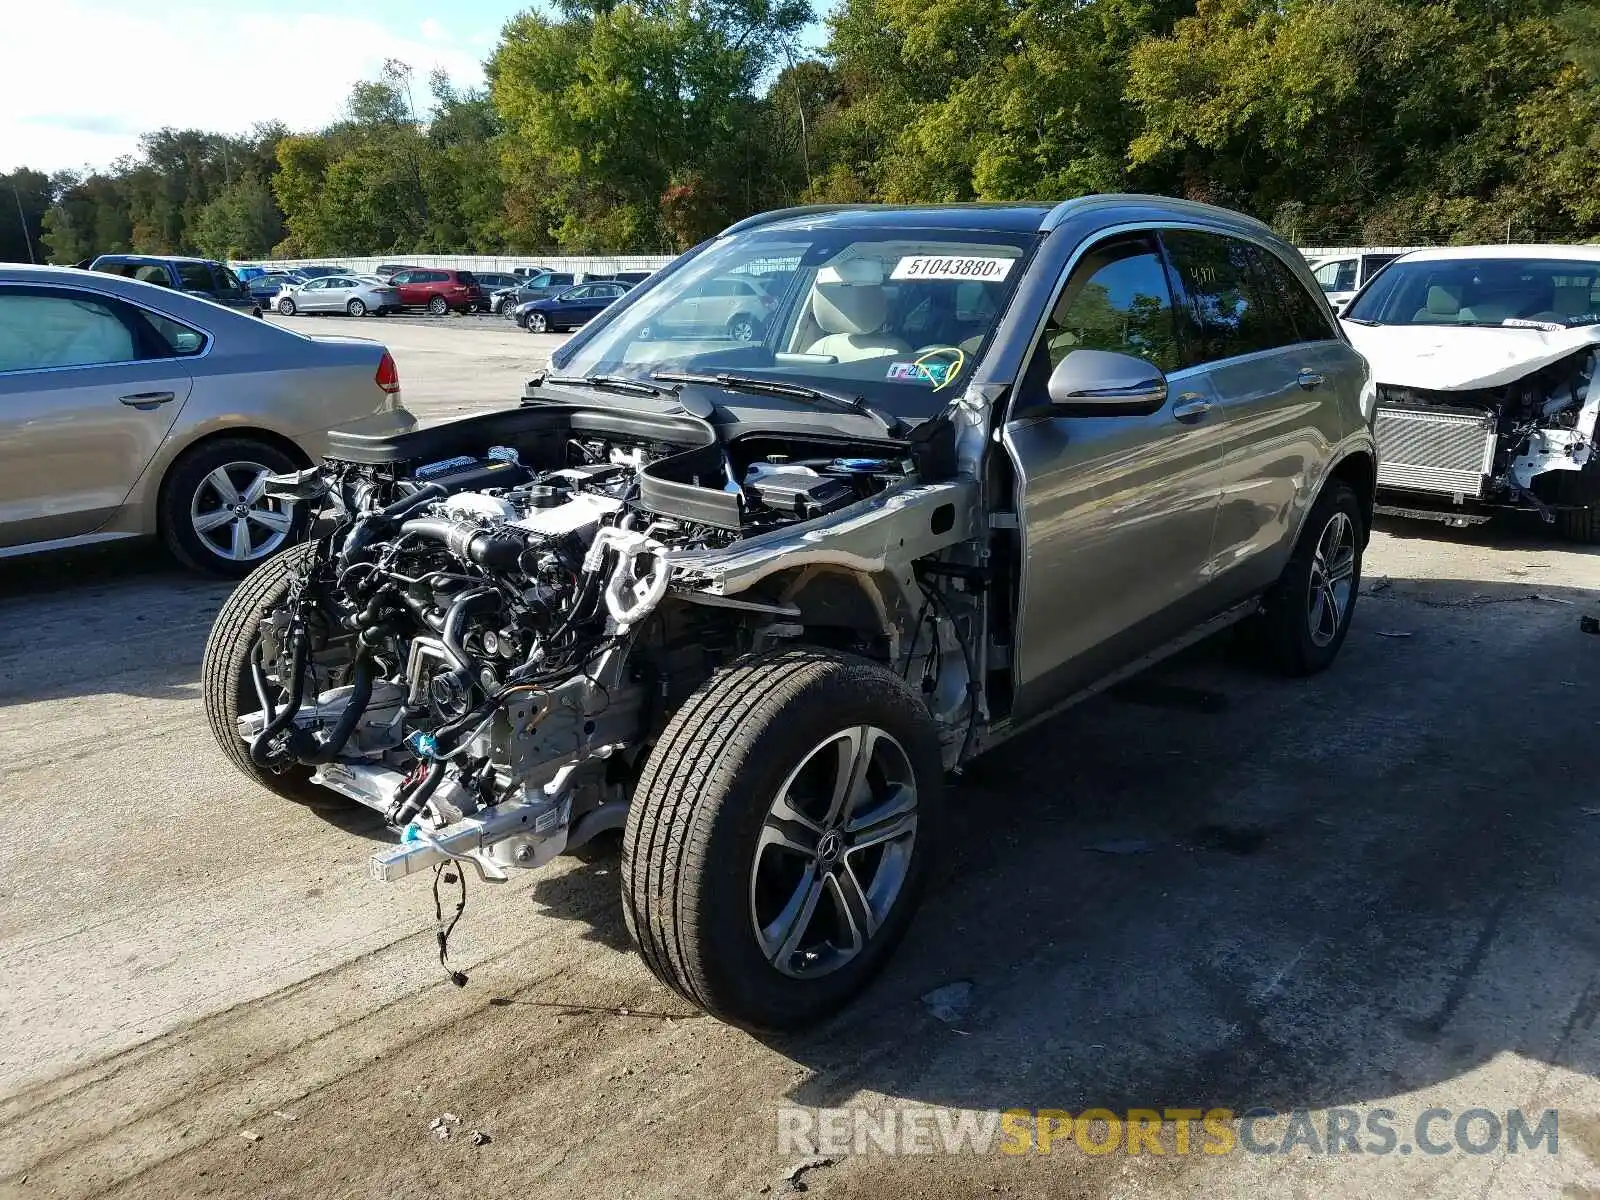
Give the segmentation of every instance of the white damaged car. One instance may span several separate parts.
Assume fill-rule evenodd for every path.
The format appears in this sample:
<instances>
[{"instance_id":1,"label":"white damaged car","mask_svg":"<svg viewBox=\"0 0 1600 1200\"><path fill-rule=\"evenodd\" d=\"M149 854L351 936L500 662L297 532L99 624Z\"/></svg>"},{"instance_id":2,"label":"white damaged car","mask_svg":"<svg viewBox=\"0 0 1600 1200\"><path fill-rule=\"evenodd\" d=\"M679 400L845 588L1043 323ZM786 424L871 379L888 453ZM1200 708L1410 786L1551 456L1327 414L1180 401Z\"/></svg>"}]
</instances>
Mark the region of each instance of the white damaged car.
<instances>
[{"instance_id":1,"label":"white damaged car","mask_svg":"<svg viewBox=\"0 0 1600 1200\"><path fill-rule=\"evenodd\" d=\"M1600 393L1594 383L1600 351L1600 246L1508 245L1440 248L1412 252L1391 264L1355 297L1340 317L1352 343L1369 361L1379 390L1375 429L1379 450L1379 511L1464 525L1487 521L1497 509L1532 509L1573 541L1600 541L1600 466L1594 448Z\"/></svg>"}]
</instances>

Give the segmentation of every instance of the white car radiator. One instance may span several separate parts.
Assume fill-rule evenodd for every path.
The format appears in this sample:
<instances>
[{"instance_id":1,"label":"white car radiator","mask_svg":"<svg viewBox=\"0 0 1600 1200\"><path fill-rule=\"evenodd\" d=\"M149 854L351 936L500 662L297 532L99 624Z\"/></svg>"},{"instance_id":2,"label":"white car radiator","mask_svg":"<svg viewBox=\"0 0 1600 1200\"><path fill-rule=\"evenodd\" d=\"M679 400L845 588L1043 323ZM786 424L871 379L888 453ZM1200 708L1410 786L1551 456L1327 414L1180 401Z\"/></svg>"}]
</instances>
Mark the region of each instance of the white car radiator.
<instances>
[{"instance_id":1,"label":"white car radiator","mask_svg":"<svg viewBox=\"0 0 1600 1200\"><path fill-rule=\"evenodd\" d=\"M1378 406L1375 431L1379 457L1377 486L1480 497L1494 466L1496 431L1494 414L1485 412L1425 411Z\"/></svg>"}]
</instances>

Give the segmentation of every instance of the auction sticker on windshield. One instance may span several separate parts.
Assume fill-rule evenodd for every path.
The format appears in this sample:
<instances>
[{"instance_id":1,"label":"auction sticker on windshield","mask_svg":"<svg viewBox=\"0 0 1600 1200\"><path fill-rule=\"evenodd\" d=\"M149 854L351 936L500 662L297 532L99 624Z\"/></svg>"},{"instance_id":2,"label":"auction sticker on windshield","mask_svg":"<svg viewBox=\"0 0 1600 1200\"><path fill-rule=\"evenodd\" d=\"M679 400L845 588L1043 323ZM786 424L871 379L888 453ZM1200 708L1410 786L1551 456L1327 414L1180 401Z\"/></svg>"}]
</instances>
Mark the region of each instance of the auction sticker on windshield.
<instances>
[{"instance_id":1,"label":"auction sticker on windshield","mask_svg":"<svg viewBox=\"0 0 1600 1200\"><path fill-rule=\"evenodd\" d=\"M900 258L891 275L893 280L971 280L991 282L1004 280L1016 259L1011 257L956 257L919 255Z\"/></svg>"}]
</instances>

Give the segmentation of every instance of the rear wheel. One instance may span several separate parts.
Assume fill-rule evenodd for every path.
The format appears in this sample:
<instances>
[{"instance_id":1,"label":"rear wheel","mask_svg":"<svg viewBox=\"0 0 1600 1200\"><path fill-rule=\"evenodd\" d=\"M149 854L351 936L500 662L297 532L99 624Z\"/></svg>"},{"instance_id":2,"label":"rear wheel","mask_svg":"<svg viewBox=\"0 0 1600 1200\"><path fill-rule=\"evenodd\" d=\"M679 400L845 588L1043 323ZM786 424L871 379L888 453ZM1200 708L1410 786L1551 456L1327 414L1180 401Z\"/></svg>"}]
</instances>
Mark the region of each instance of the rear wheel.
<instances>
[{"instance_id":1,"label":"rear wheel","mask_svg":"<svg viewBox=\"0 0 1600 1200\"><path fill-rule=\"evenodd\" d=\"M367 308L364 302L357 298L349 301L347 305L347 313L352 317L363 317L367 315Z\"/></svg>"},{"instance_id":2,"label":"rear wheel","mask_svg":"<svg viewBox=\"0 0 1600 1200\"><path fill-rule=\"evenodd\" d=\"M1270 668L1293 677L1315 674L1327 668L1336 657L1346 637L1360 587L1362 554L1365 540L1361 506L1352 488L1338 479L1329 481L1313 506L1288 565L1263 600L1262 611L1255 619L1256 640Z\"/></svg>"},{"instance_id":3,"label":"rear wheel","mask_svg":"<svg viewBox=\"0 0 1600 1200\"><path fill-rule=\"evenodd\" d=\"M846 1003L881 968L910 923L938 828L943 771L937 732L922 699L892 672L862 660L808 647L758 656L719 672L675 713L644 767L624 829L622 872L625 917L646 964L669 986L713 1015L749 1029L792 1029L825 1018Z\"/></svg>"},{"instance_id":4,"label":"rear wheel","mask_svg":"<svg viewBox=\"0 0 1600 1200\"><path fill-rule=\"evenodd\" d=\"M735 341L747 342L754 340L756 336L757 328L754 318L746 314L741 314L734 317L730 322L728 329L729 336Z\"/></svg>"},{"instance_id":5,"label":"rear wheel","mask_svg":"<svg viewBox=\"0 0 1600 1200\"><path fill-rule=\"evenodd\" d=\"M304 505L291 505L264 495L267 475L300 469L300 464L276 447L248 438L222 438L200 444L179 458L166 475L159 501L159 525L165 542L176 557L190 567L213 574L240 578L266 558L301 539L308 524L308 511Z\"/></svg>"},{"instance_id":6,"label":"rear wheel","mask_svg":"<svg viewBox=\"0 0 1600 1200\"><path fill-rule=\"evenodd\" d=\"M448 302L441 296L435 296L430 299L427 306L427 311L431 314L437 316L442 316L447 314L449 310Z\"/></svg>"},{"instance_id":7,"label":"rear wheel","mask_svg":"<svg viewBox=\"0 0 1600 1200\"><path fill-rule=\"evenodd\" d=\"M250 746L238 735L238 717L261 709L250 664L261 640L259 629L261 616L285 602L294 574L308 563L315 547L304 542L256 567L236 588L218 613L205 649L202 666L202 696L208 723L220 750L236 768L266 788L286 798L306 801L322 790L309 783L311 770L298 765L280 773L259 766L250 758ZM264 674L276 674L276 663L263 663Z\"/></svg>"}]
</instances>

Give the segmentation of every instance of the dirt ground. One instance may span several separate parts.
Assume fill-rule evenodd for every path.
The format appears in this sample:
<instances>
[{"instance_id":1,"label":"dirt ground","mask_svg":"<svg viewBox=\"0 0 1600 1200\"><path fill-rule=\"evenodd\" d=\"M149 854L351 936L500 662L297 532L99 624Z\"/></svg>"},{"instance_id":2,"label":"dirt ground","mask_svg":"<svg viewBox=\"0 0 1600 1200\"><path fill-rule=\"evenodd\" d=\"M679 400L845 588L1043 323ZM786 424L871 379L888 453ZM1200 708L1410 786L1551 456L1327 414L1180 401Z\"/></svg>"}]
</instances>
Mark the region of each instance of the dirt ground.
<instances>
[{"instance_id":1,"label":"dirt ground","mask_svg":"<svg viewBox=\"0 0 1600 1200\"><path fill-rule=\"evenodd\" d=\"M471 982L456 989L438 966L428 882L370 883L364 861L385 836L375 819L336 801L308 808L277 800L227 768L203 723L197 681L203 641L226 587L184 576L147 546L0 565L0 979L0 1195L11 1197L753 1197L791 1193L775 1134L779 1106L1011 1108L1393 1109L1403 1132L1423 1109L1561 1110L1557 1153L1274 1155L849 1155L804 1172L802 1186L818 1197L1600 1196L1600 787L1600 639L1579 632L1579 615L1600 611L1600 557L1518 524L1465 532L1388 522L1374 535L1354 627L1340 662L1324 677L1292 684L1260 676L1216 643L1046 725L977 764L948 795L955 826L912 934L879 982L829 1026L801 1037L758 1039L698 1016L654 981L630 949L618 905L615 851L568 859L496 889L475 884L451 954ZM511 399L552 344L506 327L400 321L374 325L399 358L408 404L432 418ZM965 1009L942 1020L921 997L948 983L971 984ZM429 1128L445 1112L461 1118L448 1141Z\"/></svg>"}]
</instances>

